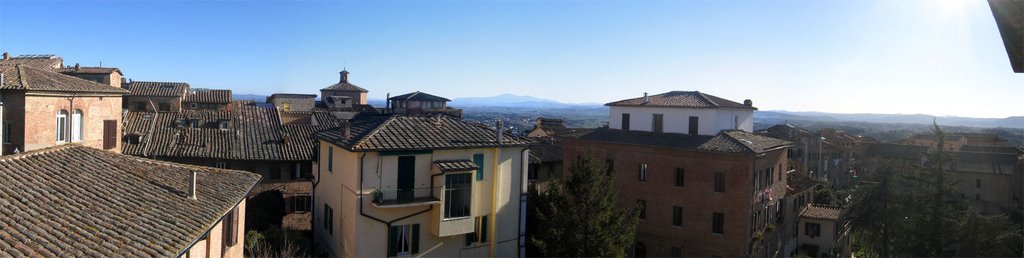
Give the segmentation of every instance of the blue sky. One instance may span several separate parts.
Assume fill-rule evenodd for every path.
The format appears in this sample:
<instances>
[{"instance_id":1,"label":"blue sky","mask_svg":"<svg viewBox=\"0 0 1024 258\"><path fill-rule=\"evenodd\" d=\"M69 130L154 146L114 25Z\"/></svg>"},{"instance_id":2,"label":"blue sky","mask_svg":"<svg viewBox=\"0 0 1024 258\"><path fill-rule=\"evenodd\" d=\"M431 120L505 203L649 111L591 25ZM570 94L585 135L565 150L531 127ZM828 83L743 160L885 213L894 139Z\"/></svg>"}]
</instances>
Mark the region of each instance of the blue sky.
<instances>
[{"instance_id":1,"label":"blue sky","mask_svg":"<svg viewBox=\"0 0 1024 258\"><path fill-rule=\"evenodd\" d=\"M916 113L984 117L1024 116L1024 74L1013 74L991 13L984 1L935 0L931 1L422 1L333 1L95 2L73 1L47 2L1 0L0 5L0 50L14 54L59 54L67 64L117 66L134 80L185 81L196 87L229 88L238 93L267 94L275 92L310 93L338 81L338 71L347 66L353 82L369 90L371 100L418 90L451 98L494 95L509 93L572 102L606 102L675 90L696 90L739 101L750 99L762 110L820 111L850 113Z\"/></svg>"}]
</instances>

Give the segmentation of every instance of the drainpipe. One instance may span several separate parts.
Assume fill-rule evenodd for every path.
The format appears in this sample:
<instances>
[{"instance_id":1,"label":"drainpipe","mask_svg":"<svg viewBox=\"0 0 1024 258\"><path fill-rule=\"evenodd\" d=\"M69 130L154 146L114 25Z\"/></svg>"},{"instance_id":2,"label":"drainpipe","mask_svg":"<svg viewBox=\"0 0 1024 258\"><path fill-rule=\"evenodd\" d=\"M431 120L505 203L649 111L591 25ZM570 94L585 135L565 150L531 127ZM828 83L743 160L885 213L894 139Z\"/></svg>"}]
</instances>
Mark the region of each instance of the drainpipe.
<instances>
[{"instance_id":1,"label":"drainpipe","mask_svg":"<svg viewBox=\"0 0 1024 258\"><path fill-rule=\"evenodd\" d=\"M69 102L69 108L68 113L66 119L66 125L65 127L66 131L65 135L66 139L65 143L69 143L73 142L72 137L73 123L74 123L73 119L74 109L74 100L78 95L73 93L71 97L66 98ZM84 117L84 114L81 115Z\"/></svg>"}]
</instances>

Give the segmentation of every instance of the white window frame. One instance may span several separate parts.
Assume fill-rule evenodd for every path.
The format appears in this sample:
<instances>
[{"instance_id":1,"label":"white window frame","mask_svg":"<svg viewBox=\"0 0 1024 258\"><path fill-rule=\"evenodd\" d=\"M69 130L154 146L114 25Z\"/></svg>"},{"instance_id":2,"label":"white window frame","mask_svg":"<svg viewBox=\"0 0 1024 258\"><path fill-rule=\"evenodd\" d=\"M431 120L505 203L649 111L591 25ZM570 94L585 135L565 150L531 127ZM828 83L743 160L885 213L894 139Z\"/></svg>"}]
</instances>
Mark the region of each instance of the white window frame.
<instances>
[{"instance_id":1,"label":"white window frame","mask_svg":"<svg viewBox=\"0 0 1024 258\"><path fill-rule=\"evenodd\" d=\"M84 114L81 109L77 109L72 112L70 121L71 123L71 142L82 142L84 138L84 129L83 131L84 123Z\"/></svg>"},{"instance_id":2,"label":"white window frame","mask_svg":"<svg viewBox=\"0 0 1024 258\"><path fill-rule=\"evenodd\" d=\"M59 110L56 116L56 143L66 143L68 139L67 138L67 134L68 112L65 110Z\"/></svg>"}]
</instances>

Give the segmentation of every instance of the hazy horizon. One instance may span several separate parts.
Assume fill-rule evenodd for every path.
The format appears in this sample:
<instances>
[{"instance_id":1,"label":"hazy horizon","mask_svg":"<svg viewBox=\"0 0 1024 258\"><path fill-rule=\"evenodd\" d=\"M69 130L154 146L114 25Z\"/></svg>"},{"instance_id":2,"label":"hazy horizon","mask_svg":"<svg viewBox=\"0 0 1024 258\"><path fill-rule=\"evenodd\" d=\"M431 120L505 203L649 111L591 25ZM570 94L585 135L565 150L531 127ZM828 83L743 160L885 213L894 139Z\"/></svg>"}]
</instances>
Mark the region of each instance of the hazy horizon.
<instances>
[{"instance_id":1,"label":"hazy horizon","mask_svg":"<svg viewBox=\"0 0 1024 258\"><path fill-rule=\"evenodd\" d=\"M909 114L993 118L1024 115L1019 106L1024 95L1024 74L1013 74L989 7L985 1L938 0L934 1L780 1L532 2L115 2L0 2L0 49L15 56L26 54L56 54L65 58L65 65L104 66L120 67L131 80L188 82L194 87L232 89L237 94L312 93L338 81L338 70L348 68L352 82L369 90L372 100L419 90L451 99L509 94L532 96L567 103L602 103L677 90L696 90L736 101L750 99L762 110L809 111L835 113Z\"/></svg>"}]
</instances>

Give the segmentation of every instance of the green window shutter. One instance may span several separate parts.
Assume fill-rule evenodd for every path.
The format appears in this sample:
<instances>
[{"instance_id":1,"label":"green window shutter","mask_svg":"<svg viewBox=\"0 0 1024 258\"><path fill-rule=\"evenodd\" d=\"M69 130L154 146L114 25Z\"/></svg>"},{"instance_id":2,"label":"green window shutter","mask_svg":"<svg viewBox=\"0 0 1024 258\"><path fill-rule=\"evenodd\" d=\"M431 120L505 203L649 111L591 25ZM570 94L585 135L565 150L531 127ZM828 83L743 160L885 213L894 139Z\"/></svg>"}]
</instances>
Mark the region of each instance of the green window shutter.
<instances>
[{"instance_id":1,"label":"green window shutter","mask_svg":"<svg viewBox=\"0 0 1024 258\"><path fill-rule=\"evenodd\" d=\"M389 244L388 256L396 256L399 242L398 239L397 231L397 227L393 226L391 227L390 227L388 235L389 235Z\"/></svg>"},{"instance_id":2,"label":"green window shutter","mask_svg":"<svg viewBox=\"0 0 1024 258\"><path fill-rule=\"evenodd\" d=\"M487 239L488 233L488 215L487 217L486 215L482 217L481 222L481 233L480 242L486 242L489 240Z\"/></svg>"},{"instance_id":3,"label":"green window shutter","mask_svg":"<svg viewBox=\"0 0 1024 258\"><path fill-rule=\"evenodd\" d=\"M476 180L479 181L483 181L484 179L484 155L482 154L474 154L473 156L473 160L479 168L477 171L476 176Z\"/></svg>"},{"instance_id":4,"label":"green window shutter","mask_svg":"<svg viewBox=\"0 0 1024 258\"><path fill-rule=\"evenodd\" d=\"M413 224L412 227L412 240L411 253L414 254L418 253L419 249L419 244L420 234L419 236L420 225L418 224Z\"/></svg>"}]
</instances>

